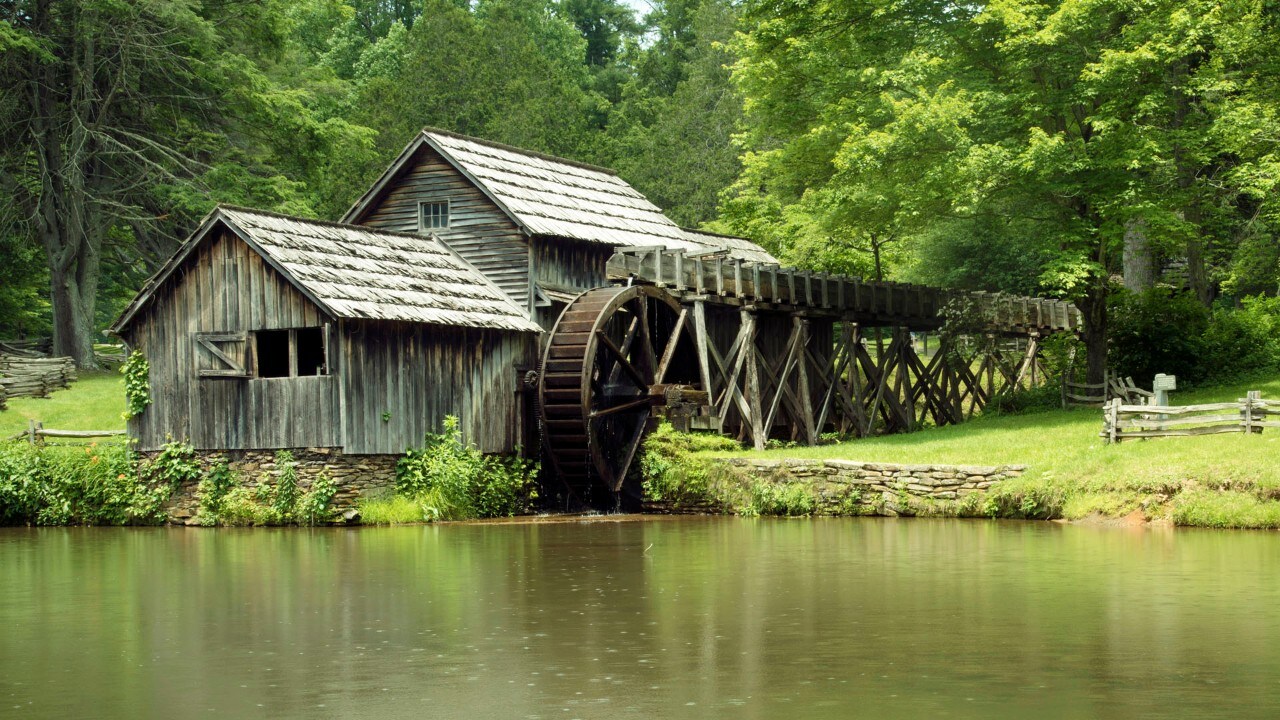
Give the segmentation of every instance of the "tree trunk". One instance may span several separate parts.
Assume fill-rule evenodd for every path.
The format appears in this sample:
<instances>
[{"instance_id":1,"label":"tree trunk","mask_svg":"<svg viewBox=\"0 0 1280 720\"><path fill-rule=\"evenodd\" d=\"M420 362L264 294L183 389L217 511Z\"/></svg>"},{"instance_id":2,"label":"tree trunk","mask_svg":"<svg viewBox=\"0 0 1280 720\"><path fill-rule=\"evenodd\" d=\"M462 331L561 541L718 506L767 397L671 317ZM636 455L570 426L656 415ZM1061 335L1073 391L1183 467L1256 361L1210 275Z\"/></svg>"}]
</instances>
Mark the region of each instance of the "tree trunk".
<instances>
[{"instance_id":1,"label":"tree trunk","mask_svg":"<svg viewBox=\"0 0 1280 720\"><path fill-rule=\"evenodd\" d=\"M1083 339L1086 347L1086 383L1096 384L1104 382L1107 365L1107 289L1105 285L1095 285L1078 305L1084 317Z\"/></svg>"},{"instance_id":2,"label":"tree trunk","mask_svg":"<svg viewBox=\"0 0 1280 720\"><path fill-rule=\"evenodd\" d=\"M1133 292L1143 292L1154 287L1155 275L1154 255L1147 232L1147 226L1144 220L1136 218L1128 221L1125 227L1123 253L1123 280L1125 288Z\"/></svg>"}]
</instances>

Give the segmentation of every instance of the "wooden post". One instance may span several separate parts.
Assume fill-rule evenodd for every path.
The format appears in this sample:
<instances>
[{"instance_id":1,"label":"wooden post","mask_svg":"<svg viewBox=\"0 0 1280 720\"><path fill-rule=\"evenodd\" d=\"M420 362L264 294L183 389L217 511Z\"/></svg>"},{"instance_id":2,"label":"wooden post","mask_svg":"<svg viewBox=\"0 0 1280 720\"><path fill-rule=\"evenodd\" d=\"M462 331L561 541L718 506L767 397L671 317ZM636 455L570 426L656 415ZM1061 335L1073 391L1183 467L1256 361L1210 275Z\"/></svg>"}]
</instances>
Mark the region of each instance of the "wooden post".
<instances>
[{"instance_id":1,"label":"wooden post","mask_svg":"<svg viewBox=\"0 0 1280 720\"><path fill-rule=\"evenodd\" d=\"M34 445L36 444L36 421L32 419L29 419L28 424L28 434L29 444Z\"/></svg>"},{"instance_id":2,"label":"wooden post","mask_svg":"<svg viewBox=\"0 0 1280 720\"><path fill-rule=\"evenodd\" d=\"M707 392L710 400L715 400L715 389L712 384L711 375L709 341L705 304L704 300L695 300L694 305L694 313L696 346L700 377L703 386L703 390Z\"/></svg>"},{"instance_id":3,"label":"wooden post","mask_svg":"<svg viewBox=\"0 0 1280 720\"><path fill-rule=\"evenodd\" d=\"M750 416L744 419L749 424L755 449L760 450L765 449L766 439L759 376L759 370L755 352L757 328L755 314L743 308L740 312L745 337L742 351L745 355L746 368L747 401L746 405Z\"/></svg>"},{"instance_id":4,"label":"wooden post","mask_svg":"<svg viewBox=\"0 0 1280 720\"><path fill-rule=\"evenodd\" d=\"M797 382L800 408L808 445L813 446L818 443L818 432L815 424L808 370L807 350L809 338L809 320L797 317L793 320L798 323L798 371Z\"/></svg>"}]
</instances>

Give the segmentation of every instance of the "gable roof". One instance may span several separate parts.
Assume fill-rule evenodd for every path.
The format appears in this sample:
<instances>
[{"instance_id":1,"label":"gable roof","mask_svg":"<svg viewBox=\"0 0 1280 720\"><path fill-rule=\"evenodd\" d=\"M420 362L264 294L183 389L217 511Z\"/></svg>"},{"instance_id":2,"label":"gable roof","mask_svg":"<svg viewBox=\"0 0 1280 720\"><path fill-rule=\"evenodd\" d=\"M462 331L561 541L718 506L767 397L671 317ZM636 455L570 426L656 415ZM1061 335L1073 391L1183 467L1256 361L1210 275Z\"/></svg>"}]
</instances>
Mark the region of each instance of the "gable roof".
<instances>
[{"instance_id":1,"label":"gable roof","mask_svg":"<svg viewBox=\"0 0 1280 720\"><path fill-rule=\"evenodd\" d=\"M775 264L779 263L778 259L759 245L745 238L699 230L683 229L687 240L703 246L709 250L722 250L730 257L739 259L748 262Z\"/></svg>"},{"instance_id":2,"label":"gable roof","mask_svg":"<svg viewBox=\"0 0 1280 720\"><path fill-rule=\"evenodd\" d=\"M410 143L392 165L343 217L343 222L357 222L423 145L431 147L479 188L529 235L555 236L619 246L646 246L661 245L675 249L697 249L686 238L684 232L663 214L660 209L611 170L427 127Z\"/></svg>"},{"instance_id":3,"label":"gable roof","mask_svg":"<svg viewBox=\"0 0 1280 720\"><path fill-rule=\"evenodd\" d=\"M216 226L225 226L261 254L267 262L331 317L399 321L507 330L541 332L540 327L529 319L526 312L485 276L435 238L302 219L258 210L221 206L213 211L175 254L147 284L110 329L117 333L148 303L156 290Z\"/></svg>"}]
</instances>

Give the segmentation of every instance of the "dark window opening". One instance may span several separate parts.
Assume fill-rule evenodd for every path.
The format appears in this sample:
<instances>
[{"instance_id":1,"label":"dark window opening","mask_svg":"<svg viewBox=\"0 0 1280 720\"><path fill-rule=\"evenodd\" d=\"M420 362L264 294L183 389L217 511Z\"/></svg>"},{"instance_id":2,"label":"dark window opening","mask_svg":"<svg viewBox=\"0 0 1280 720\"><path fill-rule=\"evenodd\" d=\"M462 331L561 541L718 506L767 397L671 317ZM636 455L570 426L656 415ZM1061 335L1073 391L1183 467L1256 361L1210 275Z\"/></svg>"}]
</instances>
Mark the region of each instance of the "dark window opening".
<instances>
[{"instance_id":1,"label":"dark window opening","mask_svg":"<svg viewBox=\"0 0 1280 720\"><path fill-rule=\"evenodd\" d=\"M420 203L420 229L427 231L435 229L448 228L450 224L449 211L449 202L426 202Z\"/></svg>"},{"instance_id":2,"label":"dark window opening","mask_svg":"<svg viewBox=\"0 0 1280 720\"><path fill-rule=\"evenodd\" d=\"M255 332L255 352L257 367L257 376L265 378L290 377L290 330L273 330Z\"/></svg>"},{"instance_id":3,"label":"dark window opening","mask_svg":"<svg viewBox=\"0 0 1280 720\"><path fill-rule=\"evenodd\" d=\"M326 374L325 350L323 329L318 327L301 328L294 331L295 335L297 363L297 376L313 376Z\"/></svg>"}]
</instances>

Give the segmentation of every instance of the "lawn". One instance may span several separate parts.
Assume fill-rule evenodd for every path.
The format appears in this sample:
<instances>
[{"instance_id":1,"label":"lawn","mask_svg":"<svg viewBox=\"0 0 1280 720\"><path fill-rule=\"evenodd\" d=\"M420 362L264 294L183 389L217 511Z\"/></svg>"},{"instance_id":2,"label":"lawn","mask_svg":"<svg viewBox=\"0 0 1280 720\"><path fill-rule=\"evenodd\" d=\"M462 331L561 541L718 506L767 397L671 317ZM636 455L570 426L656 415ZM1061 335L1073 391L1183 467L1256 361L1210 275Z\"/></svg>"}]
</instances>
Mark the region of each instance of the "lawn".
<instances>
[{"instance_id":1,"label":"lawn","mask_svg":"<svg viewBox=\"0 0 1280 720\"><path fill-rule=\"evenodd\" d=\"M41 421L46 429L71 430L121 430L126 427L122 415L125 409L123 378L118 372L80 372L80 379L69 388L54 392L50 398L8 398L8 409L0 412L0 438L7 438L17 433L27 430L29 420Z\"/></svg>"},{"instance_id":2,"label":"lawn","mask_svg":"<svg viewBox=\"0 0 1280 720\"><path fill-rule=\"evenodd\" d=\"M961 425L927 429L910 434L869 438L832 445L707 454L783 458L818 458L915 464L1029 465L1027 476L1006 483L1007 492L1024 493L1054 506L1049 514L1077 519L1091 514L1122 515L1141 509L1147 516L1188 524L1220 526L1280 527L1280 439L1280 432L1165 438L1108 445L1098 435L1102 425L1101 409L1073 409L1014 415L982 417ZM1247 390L1261 390L1264 398L1280 398L1280 377L1271 376L1231 385L1173 393L1171 401L1174 405L1227 401L1242 398Z\"/></svg>"}]
</instances>

